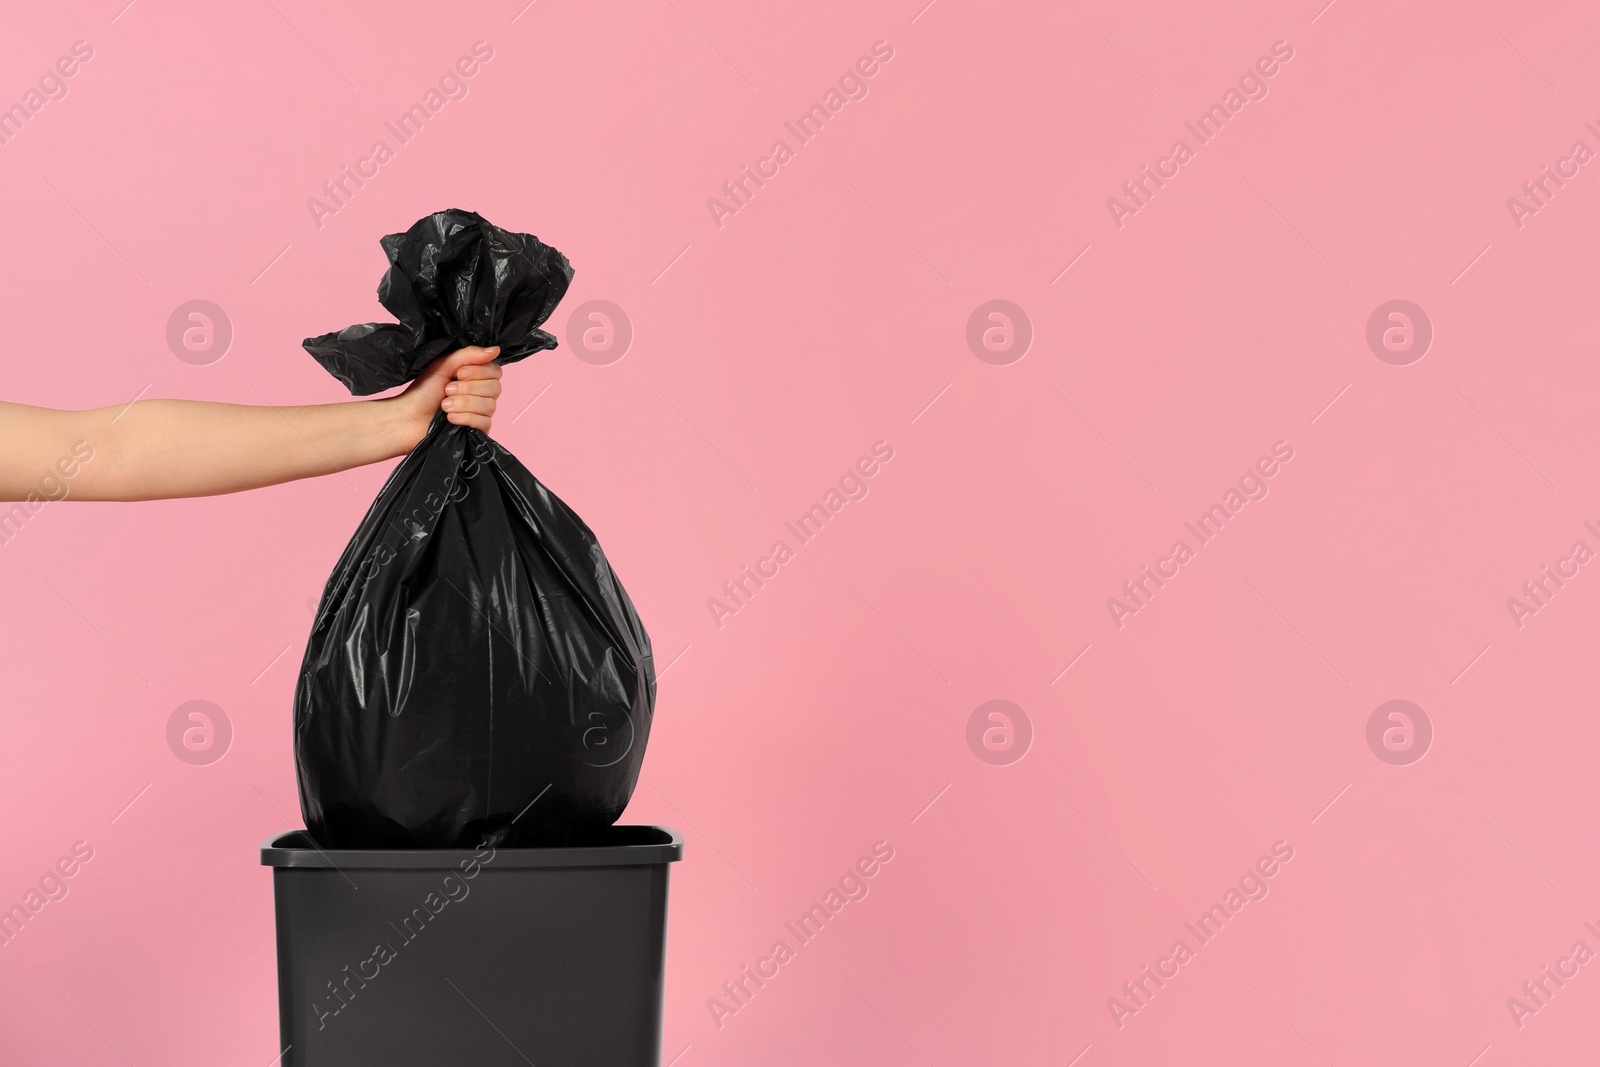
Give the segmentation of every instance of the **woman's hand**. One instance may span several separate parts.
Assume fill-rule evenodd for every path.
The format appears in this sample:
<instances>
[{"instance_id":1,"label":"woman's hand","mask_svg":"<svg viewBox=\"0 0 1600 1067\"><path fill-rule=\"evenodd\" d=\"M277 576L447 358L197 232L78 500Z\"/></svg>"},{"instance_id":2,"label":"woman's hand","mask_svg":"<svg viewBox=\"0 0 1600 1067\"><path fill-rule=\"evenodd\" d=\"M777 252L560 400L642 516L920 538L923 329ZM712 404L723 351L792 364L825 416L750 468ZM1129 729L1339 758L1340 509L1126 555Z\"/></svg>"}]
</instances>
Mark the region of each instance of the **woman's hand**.
<instances>
[{"instance_id":1,"label":"woman's hand","mask_svg":"<svg viewBox=\"0 0 1600 1067\"><path fill-rule=\"evenodd\" d=\"M473 427L487 433L491 428L501 389L502 367L491 362L499 353L499 347L483 348L473 346L460 349L434 361L418 376L404 392L390 401L400 410L406 427L406 450L412 448L422 439L437 410L443 409L451 423Z\"/></svg>"}]
</instances>

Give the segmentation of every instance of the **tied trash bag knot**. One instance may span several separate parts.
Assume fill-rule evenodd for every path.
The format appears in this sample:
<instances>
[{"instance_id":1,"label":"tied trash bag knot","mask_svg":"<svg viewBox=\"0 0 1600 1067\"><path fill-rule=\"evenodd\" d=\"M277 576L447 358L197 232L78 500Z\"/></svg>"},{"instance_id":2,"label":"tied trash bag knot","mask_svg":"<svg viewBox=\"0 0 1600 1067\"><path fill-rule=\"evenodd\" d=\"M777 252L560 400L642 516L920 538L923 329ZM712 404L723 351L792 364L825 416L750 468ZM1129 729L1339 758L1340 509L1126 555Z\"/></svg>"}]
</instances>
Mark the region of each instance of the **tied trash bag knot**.
<instances>
[{"instance_id":1,"label":"tied trash bag knot","mask_svg":"<svg viewBox=\"0 0 1600 1067\"><path fill-rule=\"evenodd\" d=\"M474 428L451 424L440 412L417 447L394 470L340 558L322 595L296 688L294 720L296 765L303 813L312 839L325 848L443 848L560 845L592 841L622 814L637 782L656 702L656 678L649 636L592 529L502 446ZM439 211L381 242L389 263L378 294L399 323L359 325L306 340L307 351L359 396L404 384L440 355L466 345L499 346L504 364L557 345L542 327L569 286L573 270L564 255L530 235L504 231L470 211Z\"/></svg>"},{"instance_id":2,"label":"tied trash bag knot","mask_svg":"<svg viewBox=\"0 0 1600 1067\"><path fill-rule=\"evenodd\" d=\"M355 395L368 395L405 384L441 355L466 346L502 347L495 363L510 364L557 345L556 338L541 328L567 291L574 271L564 255L532 235L505 231L472 212L452 208L421 219L404 233L385 236L380 242L390 264L378 287L379 301L400 322L359 324L303 342L309 353Z\"/></svg>"}]
</instances>

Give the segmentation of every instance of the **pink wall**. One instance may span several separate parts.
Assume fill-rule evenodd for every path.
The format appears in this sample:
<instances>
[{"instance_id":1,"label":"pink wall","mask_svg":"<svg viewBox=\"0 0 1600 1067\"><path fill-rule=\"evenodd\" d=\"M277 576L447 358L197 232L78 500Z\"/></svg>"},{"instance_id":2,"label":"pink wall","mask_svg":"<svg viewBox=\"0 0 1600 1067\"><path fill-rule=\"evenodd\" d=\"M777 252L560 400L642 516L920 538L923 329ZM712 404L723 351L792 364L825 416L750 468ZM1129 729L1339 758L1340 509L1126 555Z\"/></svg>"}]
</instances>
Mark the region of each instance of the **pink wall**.
<instances>
[{"instance_id":1,"label":"pink wall","mask_svg":"<svg viewBox=\"0 0 1600 1067\"><path fill-rule=\"evenodd\" d=\"M555 321L564 348L511 369L498 437L593 524L651 629L665 674L650 753L629 819L683 830L687 857L674 872L665 1049L677 1064L1535 1064L1590 1058L1600 1015L1600 963L1567 963L1575 941L1599 951L1600 865L1593 848L1597 566L1600 507L1593 282L1600 176L1570 154L1600 150L1600 20L1581 2L1036 3L635 3L351 4L77 1L0 12L0 104L17 100L81 40L93 53L0 151L6 218L4 397L85 408L159 394L248 403L336 401L340 388L297 347L302 337L377 315L378 237L443 206L467 206L566 251L578 276ZM225 499L131 505L50 504L1 548L0 903L19 901L80 840L94 854L0 955L3 1064L266 1065L277 1052L270 879L255 846L298 821L289 732L292 681L322 581L386 473L374 469ZM720 1028L707 1003L877 841L895 851L870 888ZM736 614L716 619L707 602L880 440L894 458ZM220 706L233 730L225 759L195 766L169 749L168 719L193 699ZM223 308L234 333L225 357L178 359L166 337L175 309L202 298ZM621 306L635 333L623 359L576 359L569 313L593 299ZM408 145L384 130L478 40L494 53ZM881 40L893 54L809 144L785 129ZM396 152L345 205L315 221L306 201L384 138ZM1369 317L1394 299L1420 307L1434 336L1397 352L1367 343ZM735 214L706 204L781 138L793 154ZM1032 344L984 348L982 306L1000 299L1022 309ZM1185 528L1244 478L1238 511L1208 544ZM1208 944L1186 929L1243 878L1240 909ZM1205 144L1187 126L1242 84L1225 129ZM1145 564L1169 574L1153 596L1107 608ZM1577 575L1535 603L1520 591L1547 564ZM1389 700L1412 701L1414 738L1384 737ZM1176 973L1148 1000L1122 991L1147 965ZM1577 972L1549 997L1522 993L1545 965ZM984 743L989 700L1023 709Z\"/></svg>"}]
</instances>

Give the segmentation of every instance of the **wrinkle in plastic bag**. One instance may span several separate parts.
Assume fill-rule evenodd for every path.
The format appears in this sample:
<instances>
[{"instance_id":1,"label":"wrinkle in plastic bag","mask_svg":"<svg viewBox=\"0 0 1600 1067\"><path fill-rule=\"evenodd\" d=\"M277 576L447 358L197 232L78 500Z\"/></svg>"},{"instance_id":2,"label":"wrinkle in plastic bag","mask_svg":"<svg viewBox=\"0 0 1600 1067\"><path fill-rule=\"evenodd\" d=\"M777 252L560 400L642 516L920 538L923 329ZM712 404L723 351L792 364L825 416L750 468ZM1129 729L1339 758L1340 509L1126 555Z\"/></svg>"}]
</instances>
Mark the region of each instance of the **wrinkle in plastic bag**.
<instances>
[{"instance_id":1,"label":"wrinkle in plastic bag","mask_svg":"<svg viewBox=\"0 0 1600 1067\"><path fill-rule=\"evenodd\" d=\"M355 395L368 395L410 382L435 358L462 347L501 345L496 363L508 364L558 345L554 337L540 328L567 290L573 272L565 256L531 235L504 231L471 212L447 209L420 220L405 233L387 235L379 241L391 264L378 288L379 302L399 320L399 324L362 323L303 342L305 348Z\"/></svg>"},{"instance_id":2,"label":"wrinkle in plastic bag","mask_svg":"<svg viewBox=\"0 0 1600 1067\"><path fill-rule=\"evenodd\" d=\"M394 471L348 545L324 591L302 667L295 701L295 751L303 813L313 841L326 848L522 846L577 843L590 838L618 819L635 788L650 727L656 686L649 638L591 529L507 450L474 428L452 425L440 412L421 443ZM470 212L450 209L381 241L391 263L378 294L401 324L366 324L305 341L306 349L357 395L404 384L436 357L465 345L501 346L500 362L510 362L557 344L541 327L564 294L572 273L566 258L531 235L505 232Z\"/></svg>"}]
</instances>

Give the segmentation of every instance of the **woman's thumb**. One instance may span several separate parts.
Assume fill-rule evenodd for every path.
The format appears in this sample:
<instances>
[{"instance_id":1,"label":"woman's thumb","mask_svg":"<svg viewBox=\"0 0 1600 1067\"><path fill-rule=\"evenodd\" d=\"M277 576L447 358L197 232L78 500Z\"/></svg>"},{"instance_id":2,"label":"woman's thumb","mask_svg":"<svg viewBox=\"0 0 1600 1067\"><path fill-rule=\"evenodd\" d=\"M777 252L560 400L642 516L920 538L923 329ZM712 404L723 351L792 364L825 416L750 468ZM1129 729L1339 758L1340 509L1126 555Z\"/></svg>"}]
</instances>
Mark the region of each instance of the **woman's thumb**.
<instances>
[{"instance_id":1,"label":"woman's thumb","mask_svg":"<svg viewBox=\"0 0 1600 1067\"><path fill-rule=\"evenodd\" d=\"M447 382L453 380L461 367L491 362L500 352L499 346L485 348L474 346L468 346L438 358L419 378L439 378Z\"/></svg>"}]
</instances>

